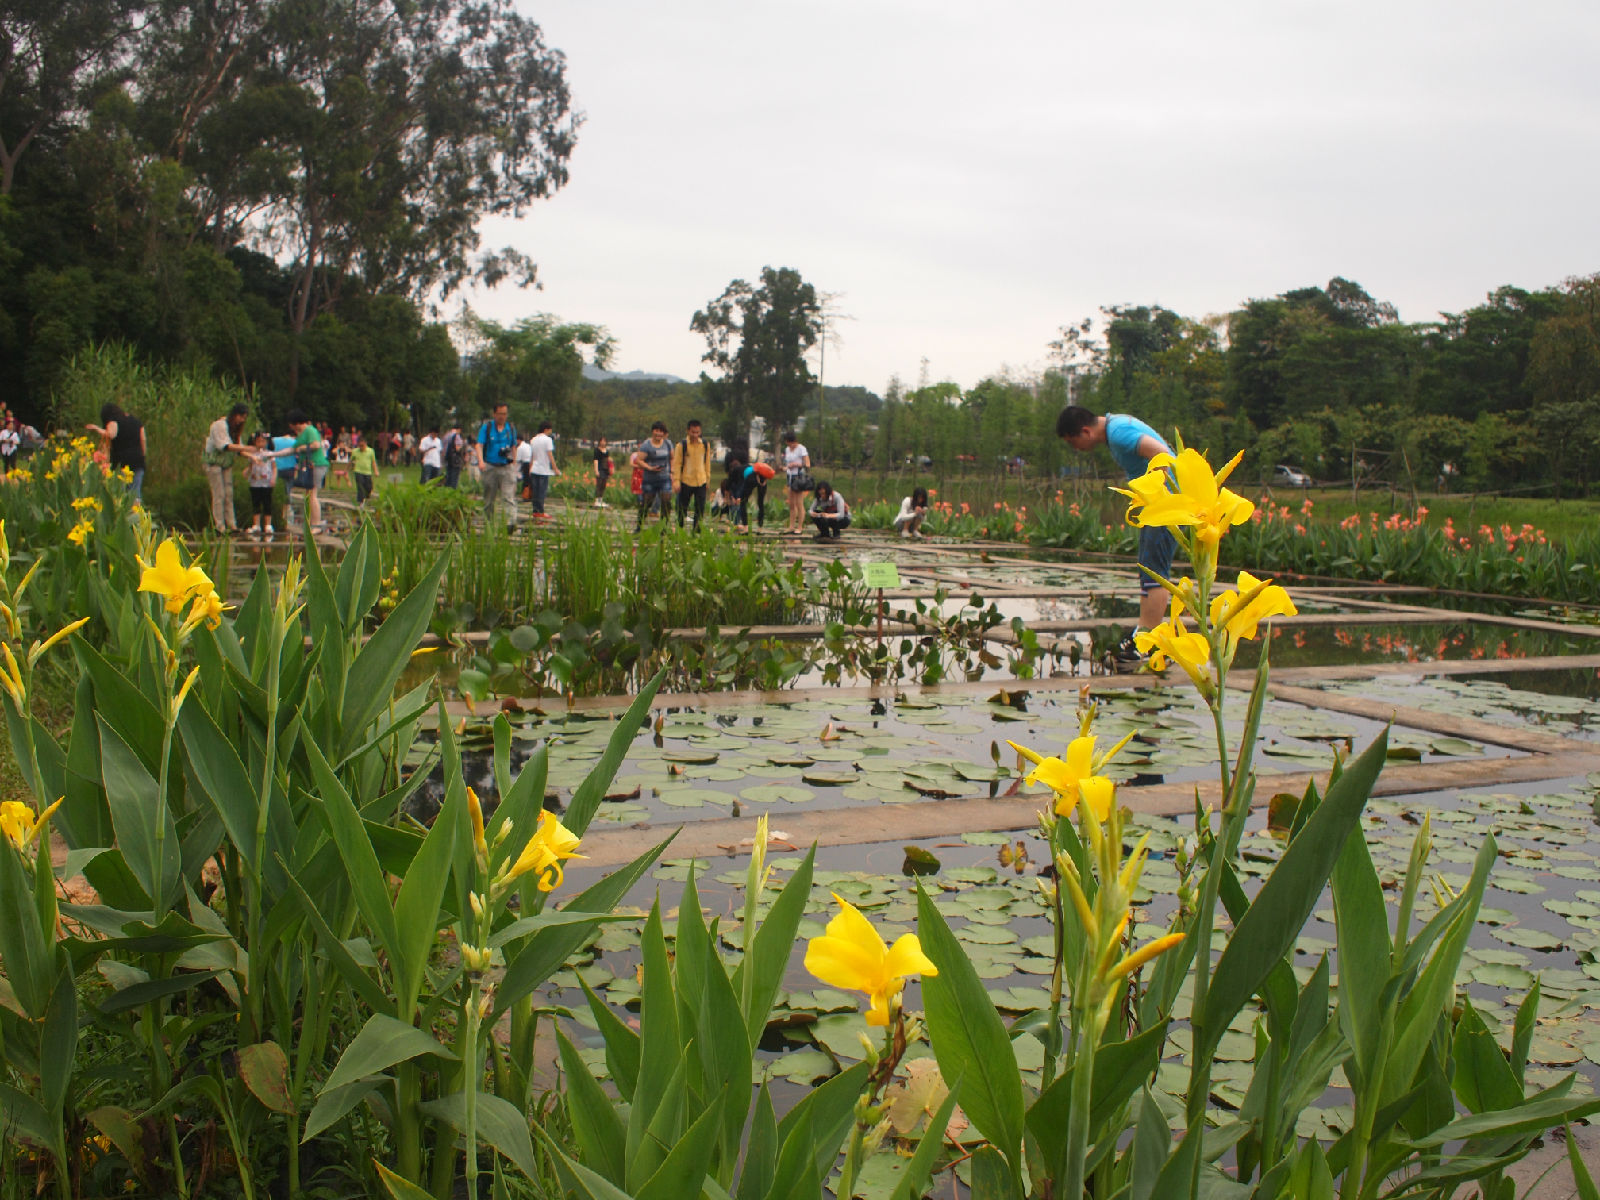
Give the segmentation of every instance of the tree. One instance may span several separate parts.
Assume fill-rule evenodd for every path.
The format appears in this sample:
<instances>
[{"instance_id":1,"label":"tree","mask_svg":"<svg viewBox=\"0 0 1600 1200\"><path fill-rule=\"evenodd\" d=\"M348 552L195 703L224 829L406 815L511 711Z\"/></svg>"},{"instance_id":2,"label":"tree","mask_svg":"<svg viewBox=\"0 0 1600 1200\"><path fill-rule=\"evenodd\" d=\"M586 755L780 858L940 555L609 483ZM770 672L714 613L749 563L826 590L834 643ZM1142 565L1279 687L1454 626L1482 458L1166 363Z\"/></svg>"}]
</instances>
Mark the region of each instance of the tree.
<instances>
[{"instance_id":1,"label":"tree","mask_svg":"<svg viewBox=\"0 0 1600 1200\"><path fill-rule=\"evenodd\" d=\"M18 161L33 144L85 108L93 91L112 74L133 31L136 14L147 6L140 0L25 0L5 4L0 13L0 196L12 193Z\"/></svg>"},{"instance_id":2,"label":"tree","mask_svg":"<svg viewBox=\"0 0 1600 1200\"><path fill-rule=\"evenodd\" d=\"M481 318L465 307L459 324L473 345L469 369L476 406L486 413L498 403L506 403L528 418L549 418L564 431L576 432L583 414L577 400L585 359L583 348L590 348L589 360L602 369L609 365L616 343L603 326L563 322L549 314L539 314L507 327Z\"/></svg>"},{"instance_id":3,"label":"tree","mask_svg":"<svg viewBox=\"0 0 1600 1200\"><path fill-rule=\"evenodd\" d=\"M736 278L719 297L692 316L691 330L704 336L708 347L702 359L723 373L719 379L701 378L706 397L722 414L721 436L732 447L747 445L751 417L762 414L775 433L798 418L814 386L805 355L817 342L822 330L822 309L815 289L791 268L776 269L764 266L758 287Z\"/></svg>"}]
</instances>

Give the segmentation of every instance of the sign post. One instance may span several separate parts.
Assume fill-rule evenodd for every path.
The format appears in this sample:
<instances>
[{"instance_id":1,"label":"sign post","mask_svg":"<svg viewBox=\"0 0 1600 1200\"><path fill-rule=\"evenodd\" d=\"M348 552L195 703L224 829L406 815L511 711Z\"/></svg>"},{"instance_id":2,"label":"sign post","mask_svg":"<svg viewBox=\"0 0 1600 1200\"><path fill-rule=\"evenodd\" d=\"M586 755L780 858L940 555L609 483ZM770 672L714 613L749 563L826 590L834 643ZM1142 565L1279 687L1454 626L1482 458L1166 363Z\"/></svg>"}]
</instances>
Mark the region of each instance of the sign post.
<instances>
[{"instance_id":1,"label":"sign post","mask_svg":"<svg viewBox=\"0 0 1600 1200\"><path fill-rule=\"evenodd\" d=\"M867 587L877 590L877 643L881 657L885 603L883 593L884 588L895 588L901 586L896 564L884 562L870 562L862 564L862 573L863 581Z\"/></svg>"}]
</instances>

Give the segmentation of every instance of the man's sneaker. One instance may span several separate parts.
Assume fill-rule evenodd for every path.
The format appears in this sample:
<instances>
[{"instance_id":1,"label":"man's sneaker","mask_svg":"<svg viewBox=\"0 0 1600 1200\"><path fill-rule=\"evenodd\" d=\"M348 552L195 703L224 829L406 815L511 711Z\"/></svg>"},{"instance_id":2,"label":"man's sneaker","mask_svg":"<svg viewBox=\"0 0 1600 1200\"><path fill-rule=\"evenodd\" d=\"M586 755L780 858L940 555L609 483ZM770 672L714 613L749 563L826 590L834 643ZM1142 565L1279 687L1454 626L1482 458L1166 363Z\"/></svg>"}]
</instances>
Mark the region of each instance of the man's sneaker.
<instances>
[{"instance_id":1,"label":"man's sneaker","mask_svg":"<svg viewBox=\"0 0 1600 1200\"><path fill-rule=\"evenodd\" d=\"M1114 669L1119 674L1137 673L1145 669L1149 658L1137 648L1134 632L1130 631L1114 648L1110 655Z\"/></svg>"}]
</instances>

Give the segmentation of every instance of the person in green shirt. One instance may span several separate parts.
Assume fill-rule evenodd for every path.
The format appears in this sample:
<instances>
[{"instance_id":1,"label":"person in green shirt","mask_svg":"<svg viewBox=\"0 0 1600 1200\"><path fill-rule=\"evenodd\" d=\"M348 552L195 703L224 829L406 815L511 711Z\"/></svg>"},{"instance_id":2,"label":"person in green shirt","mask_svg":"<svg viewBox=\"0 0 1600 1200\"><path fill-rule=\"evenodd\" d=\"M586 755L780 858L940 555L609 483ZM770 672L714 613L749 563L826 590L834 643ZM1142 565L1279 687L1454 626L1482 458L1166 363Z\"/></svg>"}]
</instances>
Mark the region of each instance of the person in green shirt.
<instances>
[{"instance_id":1,"label":"person in green shirt","mask_svg":"<svg viewBox=\"0 0 1600 1200\"><path fill-rule=\"evenodd\" d=\"M295 439L292 445L276 453L277 457L295 456L297 460L297 469L293 479L293 488L306 492L307 520L310 532L323 532L320 503L320 490L326 478L329 462L325 444L318 429L298 410L292 410L288 415L288 422Z\"/></svg>"},{"instance_id":2,"label":"person in green shirt","mask_svg":"<svg viewBox=\"0 0 1600 1200\"><path fill-rule=\"evenodd\" d=\"M350 465L354 480L357 503L364 504L367 498L373 493L376 467L376 454L369 444L363 441L350 454Z\"/></svg>"}]
</instances>

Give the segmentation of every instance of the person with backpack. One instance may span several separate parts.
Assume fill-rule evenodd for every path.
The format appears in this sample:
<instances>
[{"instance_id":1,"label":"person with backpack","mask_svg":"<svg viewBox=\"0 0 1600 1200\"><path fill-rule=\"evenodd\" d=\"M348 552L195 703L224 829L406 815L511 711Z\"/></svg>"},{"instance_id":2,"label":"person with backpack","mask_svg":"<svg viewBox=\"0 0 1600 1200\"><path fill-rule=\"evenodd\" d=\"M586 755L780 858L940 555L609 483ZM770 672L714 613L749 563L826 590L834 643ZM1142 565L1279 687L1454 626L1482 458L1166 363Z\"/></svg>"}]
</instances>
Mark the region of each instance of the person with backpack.
<instances>
[{"instance_id":1,"label":"person with backpack","mask_svg":"<svg viewBox=\"0 0 1600 1200\"><path fill-rule=\"evenodd\" d=\"M727 476L721 490L735 507L733 518L735 532L742 533L748 532L749 523L748 516L749 499L775 475L775 469L765 462L748 463L741 454L731 454L726 461Z\"/></svg>"},{"instance_id":2,"label":"person with backpack","mask_svg":"<svg viewBox=\"0 0 1600 1200\"><path fill-rule=\"evenodd\" d=\"M684 527L687 511L692 500L695 508L694 529L698 533L702 527L711 471L710 446L702 440L702 423L698 420L690 420L686 427L686 437L674 448L672 460L672 482L677 495L677 521L680 529Z\"/></svg>"},{"instance_id":3,"label":"person with backpack","mask_svg":"<svg viewBox=\"0 0 1600 1200\"><path fill-rule=\"evenodd\" d=\"M519 440L516 428L509 420L507 403L501 402L492 407L492 418L481 423L475 442L476 463L482 475L485 527L494 520L497 508L504 507L508 532L515 532L518 524L516 451Z\"/></svg>"},{"instance_id":4,"label":"person with backpack","mask_svg":"<svg viewBox=\"0 0 1600 1200\"><path fill-rule=\"evenodd\" d=\"M467 443L461 432L459 422L453 421L444 440L443 458L445 475L444 486L455 490L459 485L460 475L467 462Z\"/></svg>"}]
</instances>

